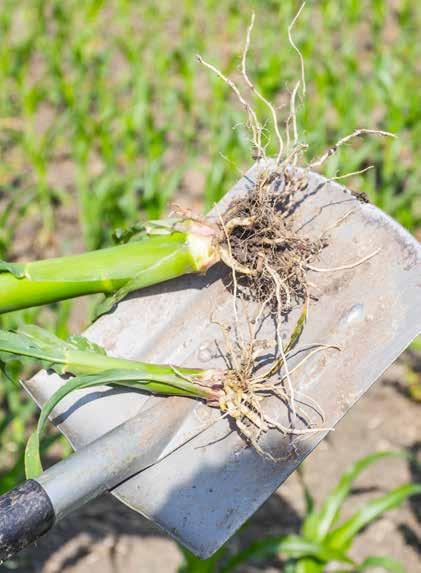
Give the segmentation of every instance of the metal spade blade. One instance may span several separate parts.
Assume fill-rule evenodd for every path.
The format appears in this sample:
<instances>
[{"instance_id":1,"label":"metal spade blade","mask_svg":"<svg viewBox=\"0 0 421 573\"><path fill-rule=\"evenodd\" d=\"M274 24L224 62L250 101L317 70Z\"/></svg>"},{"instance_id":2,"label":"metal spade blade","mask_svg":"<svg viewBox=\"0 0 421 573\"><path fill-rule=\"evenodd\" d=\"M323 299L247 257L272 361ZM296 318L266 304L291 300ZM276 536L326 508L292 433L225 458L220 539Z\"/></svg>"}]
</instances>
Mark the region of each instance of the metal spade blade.
<instances>
[{"instance_id":1,"label":"metal spade blade","mask_svg":"<svg viewBox=\"0 0 421 573\"><path fill-rule=\"evenodd\" d=\"M310 174L308 187L295 215L297 225L306 235L317 236L330 227L330 242L316 265L324 269L349 265L380 248L375 256L355 267L331 272L308 272L318 301L310 305L308 320L297 348L313 343L338 344L343 350L320 352L308 360L294 379L296 390L316 400L325 413L327 426L333 427L421 330L421 247L413 237L376 207L361 203L345 188L316 174ZM275 431L267 435L263 444L285 460L276 463L264 458L248 446L217 411L193 400L151 397L139 392L104 387L79 391L67 397L55 410L55 422L77 450L143 410L164 400L171 400L174 408L186 409L185 418L155 465L143 470L111 491L118 499L155 522L198 556L207 557L217 550L258 508L325 436L321 432L295 444ZM138 293L121 302L114 312L102 317L87 330L87 336L105 347L110 354L147 361L203 367L224 367L223 359L217 352L215 341L223 345L221 329L209 319L215 314L229 323L233 318L232 294L228 286L230 270L221 264L202 276L188 276ZM38 404L43 404L62 383L60 377L42 372L24 385ZM223 199L217 207L222 212L233 197L248 191L260 167L254 166ZM285 337L291 331L299 312L299 308L282 327ZM273 336L273 325L267 324L265 334ZM354 210L342 223L335 225L349 210ZM282 409L282 405L269 403L268 407Z\"/></svg>"}]
</instances>

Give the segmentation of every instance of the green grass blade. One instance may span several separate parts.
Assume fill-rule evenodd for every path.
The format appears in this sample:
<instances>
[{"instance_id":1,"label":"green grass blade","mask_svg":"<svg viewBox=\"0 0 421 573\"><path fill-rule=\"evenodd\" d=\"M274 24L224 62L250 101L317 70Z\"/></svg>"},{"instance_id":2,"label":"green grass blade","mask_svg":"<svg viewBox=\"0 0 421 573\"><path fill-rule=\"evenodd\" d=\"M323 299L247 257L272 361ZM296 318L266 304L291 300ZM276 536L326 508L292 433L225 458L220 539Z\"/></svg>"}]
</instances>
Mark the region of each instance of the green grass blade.
<instances>
[{"instance_id":1,"label":"green grass blade","mask_svg":"<svg viewBox=\"0 0 421 573\"><path fill-rule=\"evenodd\" d=\"M290 535L282 537L267 538L254 542L245 549L232 557L223 569L223 573L231 571L240 564L250 559L263 559L269 557L277 556L281 554L293 559L301 559L307 557L311 557L319 561L324 562L332 561L346 563L354 563L342 552L328 547L318 543L308 541L297 535Z\"/></svg>"},{"instance_id":2,"label":"green grass blade","mask_svg":"<svg viewBox=\"0 0 421 573\"><path fill-rule=\"evenodd\" d=\"M305 520L302 527L303 534L306 539L316 541L322 541L327 535L330 529L337 519L339 515L341 508L351 489L354 482L362 472L370 465L386 457L395 456L403 457L406 455L401 452L391 452L386 451L375 453L367 456L354 463L341 477L337 485L328 496L324 502L320 510L311 512Z\"/></svg>"},{"instance_id":3,"label":"green grass blade","mask_svg":"<svg viewBox=\"0 0 421 573\"><path fill-rule=\"evenodd\" d=\"M108 370L136 370L140 377L155 380L157 375L160 381L173 381L175 370L172 366L151 364L133 360L108 356L104 348L82 336L72 336L66 341L59 338L45 330L33 325L26 325L15 332L0 330L0 352L3 356L10 354L37 358L59 373L86 374L96 374ZM178 368L179 372L187 377L192 376L198 378L207 377L208 371L200 369ZM166 379L163 378L165 372Z\"/></svg>"},{"instance_id":4,"label":"green grass blade","mask_svg":"<svg viewBox=\"0 0 421 573\"><path fill-rule=\"evenodd\" d=\"M372 556L367 558L360 564L356 567L354 569L359 572L365 571L369 569L376 568L382 568L386 571L388 571L391 573L406 573L405 568L397 561L389 557L376 556Z\"/></svg>"},{"instance_id":5,"label":"green grass blade","mask_svg":"<svg viewBox=\"0 0 421 573\"><path fill-rule=\"evenodd\" d=\"M301 559L296 563L296 567L294 573L324 573L326 564L322 562L316 560L312 558L308 557Z\"/></svg>"},{"instance_id":6,"label":"green grass blade","mask_svg":"<svg viewBox=\"0 0 421 573\"><path fill-rule=\"evenodd\" d=\"M296 345L300 338L304 328L307 317L308 311L308 301L306 301L304 305L303 309L298 319L294 329L288 342L284 349L285 354L286 353L292 350Z\"/></svg>"},{"instance_id":7,"label":"green grass blade","mask_svg":"<svg viewBox=\"0 0 421 573\"><path fill-rule=\"evenodd\" d=\"M293 560L289 560L285 563L284 564L283 569L283 573L297 573L297 563Z\"/></svg>"},{"instance_id":8,"label":"green grass blade","mask_svg":"<svg viewBox=\"0 0 421 573\"><path fill-rule=\"evenodd\" d=\"M149 370L146 364L144 370L108 370L98 374L79 376L70 379L52 395L42 408L36 429L28 441L25 453L25 469L28 480L42 473L42 466L39 453L40 447L40 440L49 416L58 403L69 394L75 390L110 384L130 387L155 394L188 396L195 397L205 397L209 396L210 391L189 381L183 376L178 375L175 370L168 366L158 367L152 364Z\"/></svg>"},{"instance_id":9,"label":"green grass blade","mask_svg":"<svg viewBox=\"0 0 421 573\"><path fill-rule=\"evenodd\" d=\"M304 476L303 467L302 463L297 469L297 475L304 494L305 508L305 516L309 515L314 511L315 505L315 501L305 480Z\"/></svg>"},{"instance_id":10,"label":"green grass blade","mask_svg":"<svg viewBox=\"0 0 421 573\"><path fill-rule=\"evenodd\" d=\"M11 354L36 358L42 361L53 362L64 357L64 352L63 348L64 342L54 336L54 339L58 342L51 344L45 340L38 339L31 335L21 332L16 333L0 330L0 352ZM31 327L34 329L37 327ZM52 337L53 335L48 335Z\"/></svg>"},{"instance_id":11,"label":"green grass blade","mask_svg":"<svg viewBox=\"0 0 421 573\"><path fill-rule=\"evenodd\" d=\"M105 349L81 336L72 336L66 341L35 325L25 325L15 332L11 332L0 330L0 352L3 356L10 354L29 357L38 359L45 367L50 368L61 374L68 372L75 374L85 374L98 372L103 370L121 367L129 369L133 367L140 368L142 363L126 360L107 357Z\"/></svg>"},{"instance_id":12,"label":"green grass blade","mask_svg":"<svg viewBox=\"0 0 421 573\"><path fill-rule=\"evenodd\" d=\"M34 431L30 436L26 445L25 452L25 457L24 462L26 479L30 479L35 478L41 474L43 470L40 454L40 434L38 431Z\"/></svg>"},{"instance_id":13,"label":"green grass blade","mask_svg":"<svg viewBox=\"0 0 421 573\"><path fill-rule=\"evenodd\" d=\"M23 278L25 275L25 264L19 263L11 263L6 261L0 260L0 273L4 272L8 272L10 273L15 277L19 279Z\"/></svg>"},{"instance_id":14,"label":"green grass blade","mask_svg":"<svg viewBox=\"0 0 421 573\"><path fill-rule=\"evenodd\" d=\"M89 340L85 337L80 335L73 335L68 338L68 344L72 346L76 350L87 352L93 352L102 356L106 356L106 352L104 348L98 344L93 342Z\"/></svg>"},{"instance_id":15,"label":"green grass blade","mask_svg":"<svg viewBox=\"0 0 421 573\"><path fill-rule=\"evenodd\" d=\"M102 379L90 380L88 386L86 378L95 378L93 377L85 377L81 376L72 378L56 391L44 405L42 408L36 429L31 435L27 443L25 451L25 471L27 479L34 478L41 474L43 470L40 455L40 440L49 416L54 408L63 398L74 390L102 384Z\"/></svg>"},{"instance_id":16,"label":"green grass blade","mask_svg":"<svg viewBox=\"0 0 421 573\"><path fill-rule=\"evenodd\" d=\"M279 543L278 552L292 558L297 559L307 557L311 557L321 561L327 562L332 561L347 563L352 563L352 560L342 552L323 545L318 543L310 542L303 538L297 535L288 535Z\"/></svg>"},{"instance_id":17,"label":"green grass blade","mask_svg":"<svg viewBox=\"0 0 421 573\"><path fill-rule=\"evenodd\" d=\"M370 556L364 560L361 564L354 565L351 570L347 569L334 570L338 573L354 573L363 572L375 568L377 572L380 568L391 573L406 573L406 569L397 561L387 556Z\"/></svg>"},{"instance_id":18,"label":"green grass blade","mask_svg":"<svg viewBox=\"0 0 421 573\"><path fill-rule=\"evenodd\" d=\"M248 561L251 559L260 560L278 555L278 549L282 539L278 537L268 537L254 542L244 549L231 557L221 570L221 573L229 573L235 570L239 565Z\"/></svg>"},{"instance_id":19,"label":"green grass blade","mask_svg":"<svg viewBox=\"0 0 421 573\"><path fill-rule=\"evenodd\" d=\"M178 568L178 573L215 573L220 571L218 565L226 550L225 546L220 549L210 558L204 560L197 557L185 548L180 545L177 546L183 555L184 559L184 563Z\"/></svg>"},{"instance_id":20,"label":"green grass blade","mask_svg":"<svg viewBox=\"0 0 421 573\"><path fill-rule=\"evenodd\" d=\"M327 539L329 546L343 551L348 549L355 535L363 528L380 517L383 513L399 506L409 497L421 493L421 484L407 484L397 488L378 498L367 503L362 509L357 512L329 535Z\"/></svg>"},{"instance_id":21,"label":"green grass blade","mask_svg":"<svg viewBox=\"0 0 421 573\"><path fill-rule=\"evenodd\" d=\"M24 325L15 332L0 331L0 352L40 359L46 366L62 373L70 371L74 374L85 374L83 363L87 367L94 358L92 354L106 356L106 350L82 336L72 336L66 341L35 325ZM101 361L100 369L106 369L108 364ZM127 361L127 369L131 362ZM114 363L110 367L115 367Z\"/></svg>"},{"instance_id":22,"label":"green grass blade","mask_svg":"<svg viewBox=\"0 0 421 573\"><path fill-rule=\"evenodd\" d=\"M115 229L112 235L113 241L117 244L125 244L129 242L138 240L143 239L146 235L146 224L142 222L138 222L124 229L120 228Z\"/></svg>"},{"instance_id":23,"label":"green grass blade","mask_svg":"<svg viewBox=\"0 0 421 573\"><path fill-rule=\"evenodd\" d=\"M38 326L30 324L23 325L16 331L18 335L31 339L34 344L39 346L50 347L48 346L54 347L58 345L59 347L64 349L67 345L65 341L48 331Z\"/></svg>"},{"instance_id":24,"label":"green grass blade","mask_svg":"<svg viewBox=\"0 0 421 573\"><path fill-rule=\"evenodd\" d=\"M390 573L406 573L405 567L400 563L391 557L384 556L386 557L367 557L356 569L356 571L367 571L367 569L371 569L381 567L386 571L390 571Z\"/></svg>"},{"instance_id":25,"label":"green grass blade","mask_svg":"<svg viewBox=\"0 0 421 573\"><path fill-rule=\"evenodd\" d=\"M128 228L122 229L116 229L113 233L112 237L116 244L125 244L129 242L135 242L152 235L167 235L174 231L175 227L179 226L182 221L178 218L170 218L172 219L151 220L147 222L138 222Z\"/></svg>"}]
</instances>

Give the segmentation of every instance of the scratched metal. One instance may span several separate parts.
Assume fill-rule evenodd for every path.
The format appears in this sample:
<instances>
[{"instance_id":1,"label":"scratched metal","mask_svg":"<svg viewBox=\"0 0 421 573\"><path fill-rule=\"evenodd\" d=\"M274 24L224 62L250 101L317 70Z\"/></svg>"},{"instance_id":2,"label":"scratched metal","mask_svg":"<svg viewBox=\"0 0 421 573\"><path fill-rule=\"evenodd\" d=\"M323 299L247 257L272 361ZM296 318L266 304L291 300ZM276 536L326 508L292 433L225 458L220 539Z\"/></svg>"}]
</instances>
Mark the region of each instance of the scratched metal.
<instances>
[{"instance_id":1,"label":"scratched metal","mask_svg":"<svg viewBox=\"0 0 421 573\"><path fill-rule=\"evenodd\" d=\"M350 270L325 273L309 273L309 280L315 284L319 301L310 307L309 318L300 344L319 342L340 344L344 351L323 351L307 362L296 382L297 389L316 399L326 413L328 426L334 426L421 330L421 246L401 227L374 206L359 203L346 189L315 174L311 174L306 196L295 216L297 227L303 226L303 232L314 236L333 226L349 210L355 210L343 223L330 230L331 241L317 263L318 267L334 267L352 263L379 248L380 252L367 262ZM287 461L272 463L245 445L224 419L208 426L218 413L192 400L190 414L167 448L167 456L154 466L133 477L112 491L122 502L151 519L200 557L208 557L221 546L288 476L323 438L321 433L298 445L296 454L291 456L291 444L274 432L267 437L266 446L278 455L284 453ZM86 333L89 338L101 344L114 356L203 367L224 366L215 349L215 339L221 341L221 330L209 320L213 312L228 321L232 319L232 297L226 285L229 271L221 265L202 276L184 277L130 296L113 313L99 319ZM151 398L139 392L103 388L76 392L61 403L54 412L60 429L76 448L88 443L162 398ZM62 383L59 377L42 372L25 385L37 403L43 403ZM234 196L247 190L257 172L255 165L218 206L222 211ZM200 429L208 428L179 449L173 450ZM176 409L187 399L171 398ZM293 317L284 327L285 333L293 322ZM283 416L279 403L275 414Z\"/></svg>"}]
</instances>

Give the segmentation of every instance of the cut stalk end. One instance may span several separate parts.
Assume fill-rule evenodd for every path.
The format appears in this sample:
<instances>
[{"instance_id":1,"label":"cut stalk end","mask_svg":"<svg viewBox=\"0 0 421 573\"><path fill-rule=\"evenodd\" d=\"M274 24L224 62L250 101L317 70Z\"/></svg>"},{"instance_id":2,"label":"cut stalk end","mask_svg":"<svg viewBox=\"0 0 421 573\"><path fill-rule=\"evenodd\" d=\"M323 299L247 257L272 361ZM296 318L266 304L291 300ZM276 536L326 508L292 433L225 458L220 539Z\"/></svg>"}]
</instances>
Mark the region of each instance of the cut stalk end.
<instances>
[{"instance_id":1,"label":"cut stalk end","mask_svg":"<svg viewBox=\"0 0 421 573\"><path fill-rule=\"evenodd\" d=\"M219 261L220 257L218 237L219 233L218 229L207 223L198 222L193 220L189 222L189 230L187 236L187 240L188 246L196 265L196 272L204 272Z\"/></svg>"}]
</instances>

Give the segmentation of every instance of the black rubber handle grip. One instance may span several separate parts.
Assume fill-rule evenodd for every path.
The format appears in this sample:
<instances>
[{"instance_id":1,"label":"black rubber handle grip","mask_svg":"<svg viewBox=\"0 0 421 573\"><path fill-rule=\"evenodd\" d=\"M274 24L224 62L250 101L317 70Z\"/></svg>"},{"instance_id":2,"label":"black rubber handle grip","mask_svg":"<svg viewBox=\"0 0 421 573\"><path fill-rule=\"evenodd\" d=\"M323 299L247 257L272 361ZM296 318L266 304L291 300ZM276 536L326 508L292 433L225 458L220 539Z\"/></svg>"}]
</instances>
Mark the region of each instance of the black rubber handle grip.
<instances>
[{"instance_id":1,"label":"black rubber handle grip","mask_svg":"<svg viewBox=\"0 0 421 573\"><path fill-rule=\"evenodd\" d=\"M55 520L54 508L47 494L40 484L33 480L28 480L0 497L0 560L2 561L11 557L28 545L39 538L51 528Z\"/></svg>"}]
</instances>

